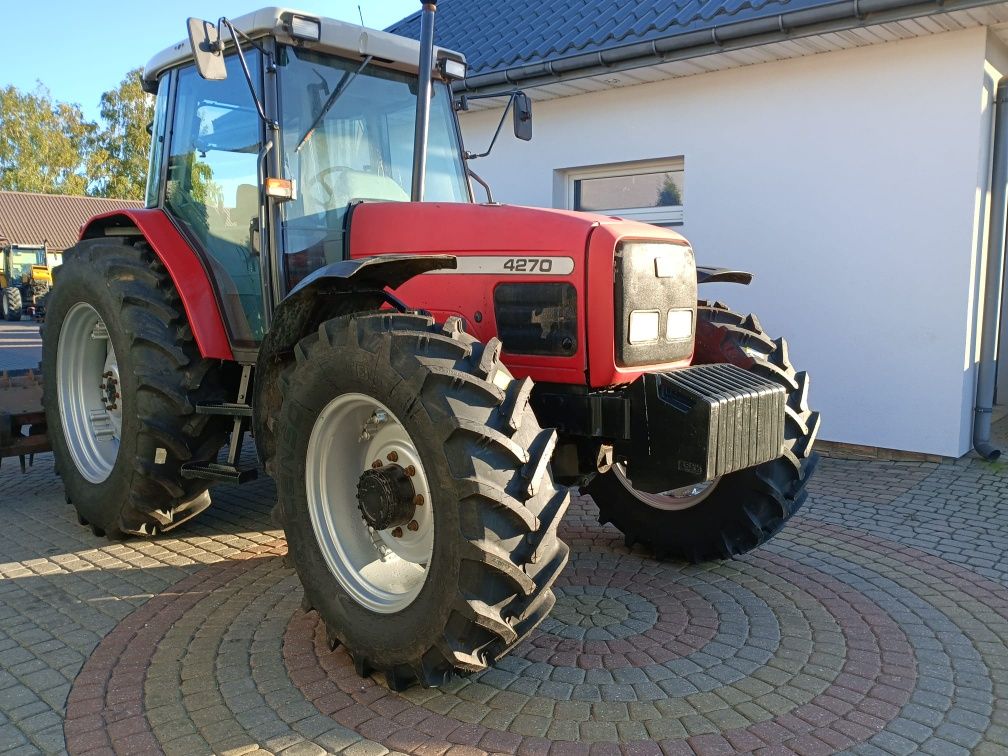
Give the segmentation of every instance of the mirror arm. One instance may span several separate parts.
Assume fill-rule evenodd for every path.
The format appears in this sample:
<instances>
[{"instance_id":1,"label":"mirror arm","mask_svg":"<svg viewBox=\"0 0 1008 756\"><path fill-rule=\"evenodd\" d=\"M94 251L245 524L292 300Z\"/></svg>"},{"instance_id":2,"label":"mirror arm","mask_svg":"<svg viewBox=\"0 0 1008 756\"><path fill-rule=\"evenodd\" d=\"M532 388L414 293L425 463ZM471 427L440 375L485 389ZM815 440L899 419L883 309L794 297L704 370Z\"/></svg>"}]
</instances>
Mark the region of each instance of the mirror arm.
<instances>
[{"instance_id":1,"label":"mirror arm","mask_svg":"<svg viewBox=\"0 0 1008 756\"><path fill-rule=\"evenodd\" d=\"M491 188L487 182L466 165L467 174L484 188L486 192L489 205L490 204L497 204L494 199Z\"/></svg>"},{"instance_id":2,"label":"mirror arm","mask_svg":"<svg viewBox=\"0 0 1008 756\"><path fill-rule=\"evenodd\" d=\"M513 105L517 92L516 90L509 93L509 98L490 144L486 151L478 154L468 152L464 155L466 160L471 160L484 157L490 154L500 133L509 111ZM466 99L483 99L489 97L500 97L502 93L491 95L480 95L470 96Z\"/></svg>"},{"instance_id":3,"label":"mirror arm","mask_svg":"<svg viewBox=\"0 0 1008 756\"><path fill-rule=\"evenodd\" d=\"M269 119L266 114L262 103L257 93L239 41L239 36L260 51L267 61L267 70L271 70L275 67L272 57L262 46L234 27L229 19L222 17L219 22L227 27L235 44L242 69L260 118L272 132L278 132L279 124Z\"/></svg>"}]
</instances>

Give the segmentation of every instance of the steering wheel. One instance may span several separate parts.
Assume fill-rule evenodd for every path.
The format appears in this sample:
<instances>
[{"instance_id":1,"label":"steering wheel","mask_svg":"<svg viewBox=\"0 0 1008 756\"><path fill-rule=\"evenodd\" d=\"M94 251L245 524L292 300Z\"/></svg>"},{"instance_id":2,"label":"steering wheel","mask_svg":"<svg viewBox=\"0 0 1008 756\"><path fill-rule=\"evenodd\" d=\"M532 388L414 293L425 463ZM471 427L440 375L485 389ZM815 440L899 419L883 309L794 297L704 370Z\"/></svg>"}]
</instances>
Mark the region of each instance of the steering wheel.
<instances>
[{"instance_id":1,"label":"steering wheel","mask_svg":"<svg viewBox=\"0 0 1008 756\"><path fill-rule=\"evenodd\" d=\"M324 204L331 206L335 204L336 194L332 186L329 182L329 177L338 172L343 172L352 170L349 166L339 165L323 169L317 173L311 181L312 186L320 186L325 193Z\"/></svg>"}]
</instances>

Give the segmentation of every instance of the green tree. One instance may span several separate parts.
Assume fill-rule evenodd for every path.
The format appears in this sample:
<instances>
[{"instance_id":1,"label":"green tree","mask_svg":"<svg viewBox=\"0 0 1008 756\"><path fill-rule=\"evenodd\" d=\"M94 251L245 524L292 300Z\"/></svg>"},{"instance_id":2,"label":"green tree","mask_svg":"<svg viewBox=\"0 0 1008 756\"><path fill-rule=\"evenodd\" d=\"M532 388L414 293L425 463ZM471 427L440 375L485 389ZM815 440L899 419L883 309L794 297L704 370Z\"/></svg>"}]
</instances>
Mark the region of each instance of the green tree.
<instances>
[{"instance_id":1,"label":"green tree","mask_svg":"<svg viewBox=\"0 0 1008 756\"><path fill-rule=\"evenodd\" d=\"M50 92L39 82L34 92L24 92L12 86L0 89L0 189L65 194L85 194L89 181L85 174L86 159L96 126L85 120L79 106L53 100Z\"/></svg>"},{"instance_id":2,"label":"green tree","mask_svg":"<svg viewBox=\"0 0 1008 756\"><path fill-rule=\"evenodd\" d=\"M103 123L95 135L94 148L90 156L91 193L100 196L143 200L145 193L150 137L146 129L153 118L154 98L141 88L142 68L130 70L118 86L102 94L100 112Z\"/></svg>"},{"instance_id":3,"label":"green tree","mask_svg":"<svg viewBox=\"0 0 1008 756\"><path fill-rule=\"evenodd\" d=\"M663 178L663 182L659 190L655 207L678 206L682 205L682 199L680 190L672 174L666 173Z\"/></svg>"}]
</instances>

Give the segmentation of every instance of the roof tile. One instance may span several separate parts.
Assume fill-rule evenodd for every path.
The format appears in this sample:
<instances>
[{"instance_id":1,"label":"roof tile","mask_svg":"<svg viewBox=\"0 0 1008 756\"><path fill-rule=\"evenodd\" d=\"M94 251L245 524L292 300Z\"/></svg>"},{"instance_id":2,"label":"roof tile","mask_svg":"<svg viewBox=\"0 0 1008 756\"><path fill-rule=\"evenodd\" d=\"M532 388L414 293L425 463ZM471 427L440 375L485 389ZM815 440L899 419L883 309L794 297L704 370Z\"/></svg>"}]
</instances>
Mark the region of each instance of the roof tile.
<instances>
[{"instance_id":1,"label":"roof tile","mask_svg":"<svg viewBox=\"0 0 1008 756\"><path fill-rule=\"evenodd\" d=\"M772 17L780 13L830 4L836 0L641 0L514 0L507 4L489 0L439 0L435 36L438 45L464 52L473 75L585 53L598 52L609 48L710 29L719 25L758 18ZM420 13L415 13L389 27L389 31L413 38L419 38Z\"/></svg>"}]
</instances>

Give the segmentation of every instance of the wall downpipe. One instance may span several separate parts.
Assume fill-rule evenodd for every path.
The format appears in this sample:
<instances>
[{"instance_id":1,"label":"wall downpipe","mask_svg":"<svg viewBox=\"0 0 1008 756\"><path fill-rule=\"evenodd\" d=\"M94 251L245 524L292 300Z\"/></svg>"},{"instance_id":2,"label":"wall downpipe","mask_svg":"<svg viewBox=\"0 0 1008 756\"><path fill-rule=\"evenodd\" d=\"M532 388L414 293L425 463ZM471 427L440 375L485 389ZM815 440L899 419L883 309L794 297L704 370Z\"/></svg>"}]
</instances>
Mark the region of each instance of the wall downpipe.
<instances>
[{"instance_id":1,"label":"wall downpipe","mask_svg":"<svg viewBox=\"0 0 1008 756\"><path fill-rule=\"evenodd\" d=\"M1006 220L1008 216L1008 77L1003 77L998 81L994 101L994 136L990 219L981 339L975 400L973 431L973 447L980 455L990 461L998 460L1002 452L991 443L992 416L997 372L997 334L1000 317L1006 242Z\"/></svg>"}]
</instances>

